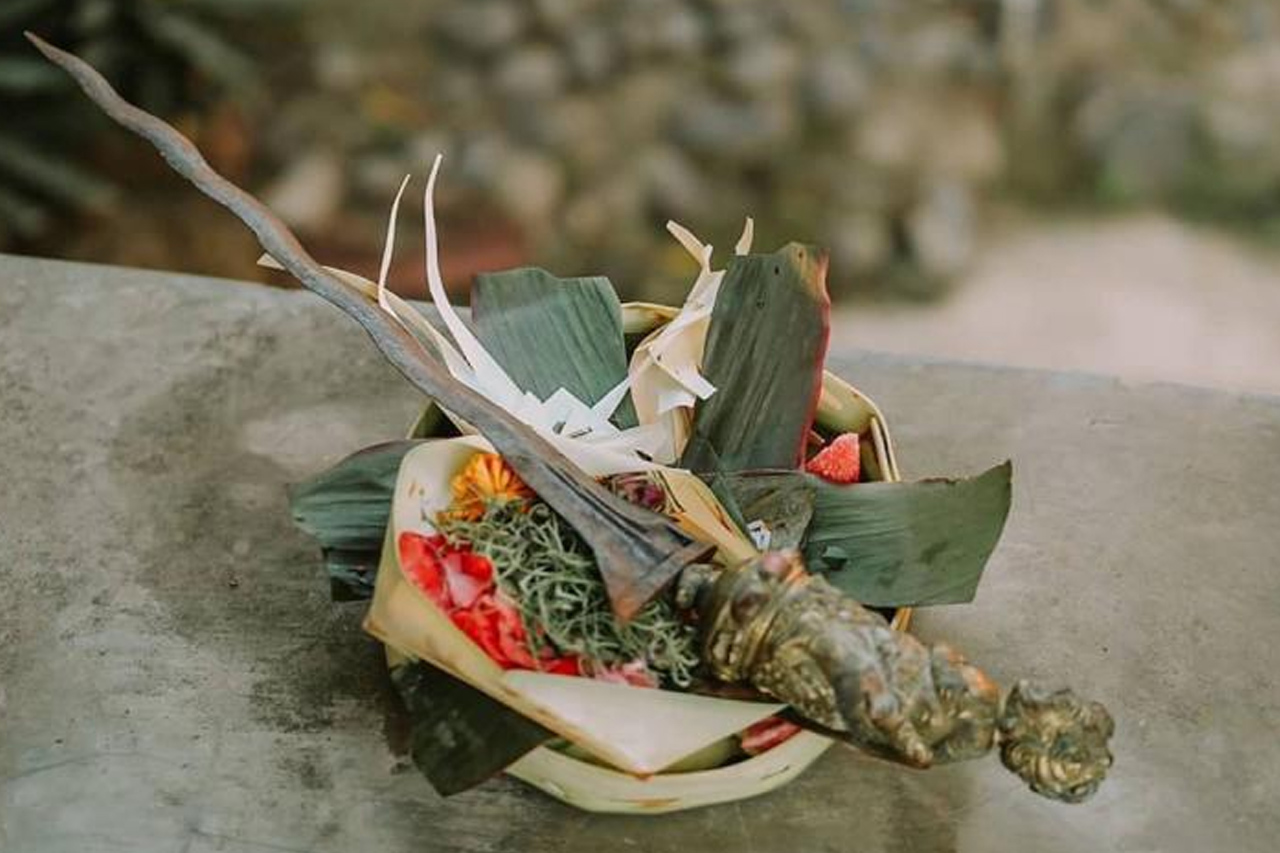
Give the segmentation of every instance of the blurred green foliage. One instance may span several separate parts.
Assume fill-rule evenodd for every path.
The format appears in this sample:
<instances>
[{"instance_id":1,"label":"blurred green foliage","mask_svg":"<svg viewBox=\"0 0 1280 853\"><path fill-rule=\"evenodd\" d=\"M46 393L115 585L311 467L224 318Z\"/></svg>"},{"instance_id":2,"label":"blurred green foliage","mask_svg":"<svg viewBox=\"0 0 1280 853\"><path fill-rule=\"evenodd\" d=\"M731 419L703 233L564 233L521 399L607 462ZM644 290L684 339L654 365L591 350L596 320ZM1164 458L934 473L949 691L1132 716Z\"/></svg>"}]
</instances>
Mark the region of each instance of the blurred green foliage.
<instances>
[{"instance_id":1,"label":"blurred green foliage","mask_svg":"<svg viewBox=\"0 0 1280 853\"><path fill-rule=\"evenodd\" d=\"M167 114L192 108L232 93L248 97L257 85L258 67L231 34L248 29L250 21L295 5L293 0L6 0L0 7L0 114L5 117L0 127L0 245L40 236L59 213L105 210L117 193L105 167L95 167L89 158L90 143L104 121L72 94L69 79L47 63L26 41L22 32L31 31L84 57L104 72L124 95L150 110Z\"/></svg>"}]
</instances>

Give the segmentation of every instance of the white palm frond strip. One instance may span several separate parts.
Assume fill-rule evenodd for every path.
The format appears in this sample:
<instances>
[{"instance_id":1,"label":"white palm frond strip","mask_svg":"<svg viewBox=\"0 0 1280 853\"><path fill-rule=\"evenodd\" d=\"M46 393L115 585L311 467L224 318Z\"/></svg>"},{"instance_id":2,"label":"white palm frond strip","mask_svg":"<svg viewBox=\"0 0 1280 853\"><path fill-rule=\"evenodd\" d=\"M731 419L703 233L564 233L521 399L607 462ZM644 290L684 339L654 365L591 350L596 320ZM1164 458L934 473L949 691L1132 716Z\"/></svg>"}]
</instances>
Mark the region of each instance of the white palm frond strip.
<instances>
[{"instance_id":1,"label":"white palm frond strip","mask_svg":"<svg viewBox=\"0 0 1280 853\"><path fill-rule=\"evenodd\" d=\"M651 469L675 459L663 455L662 431L643 426L619 430L609 419L625 397L630 385L629 377L593 404L584 402L562 387L543 400L518 386L462 321L448 300L439 268L438 246L432 193L443 157L437 156L430 173L424 195L427 285L432 301L461 353L461 359L446 357L446 362L455 376L538 431L589 475L600 476ZM470 370L462 370L458 363L462 360ZM437 345L448 346L447 341L437 339Z\"/></svg>"},{"instance_id":2,"label":"white palm frond strip","mask_svg":"<svg viewBox=\"0 0 1280 853\"><path fill-rule=\"evenodd\" d=\"M397 219L399 206L405 190L412 175L406 174L401 183L396 194L391 207L377 285L377 300L380 307L386 312L395 317L395 312L388 300L386 283L394 251L395 233L395 226Z\"/></svg>"},{"instance_id":3,"label":"white palm frond strip","mask_svg":"<svg viewBox=\"0 0 1280 853\"><path fill-rule=\"evenodd\" d=\"M592 405L584 402L562 387L543 400L519 387L470 330L449 302L439 267L438 240L434 214L433 191L443 157L436 156L424 193L427 290L449 334L440 332L410 304L387 289L386 281L394 248L394 236L400 199L409 177L402 183L391 208L378 281L374 282L344 270L326 267L329 272L364 293L413 333L431 342L452 376L538 431L587 474L594 477L653 469L674 461L674 457L663 452L669 443L661 426L644 425L622 430L609 421L631 387L629 376ZM280 269L278 262L266 255L259 259L259 265ZM475 431L455 418L465 433Z\"/></svg>"},{"instance_id":4,"label":"white palm frond strip","mask_svg":"<svg viewBox=\"0 0 1280 853\"><path fill-rule=\"evenodd\" d=\"M672 320L641 343L632 356L629 369L633 402L641 425L658 427L665 440L664 455L674 459L678 457L688 439L691 411L697 400L709 398L717 389L699 372L712 311L724 271L711 269L712 245L703 243L686 228L673 221L667 223L668 230L699 264L700 270L682 308ZM735 247L735 254L744 255L750 251L753 235L753 220L748 216L741 236Z\"/></svg>"},{"instance_id":5,"label":"white palm frond strip","mask_svg":"<svg viewBox=\"0 0 1280 853\"><path fill-rule=\"evenodd\" d=\"M470 330L449 301L440 271L433 193L443 156L437 156L430 172L424 194L427 290L449 334L441 333L409 303L385 287L393 252L399 203L409 177L401 185L392 204L377 283L340 268L325 269L365 294L419 337L430 341L454 378L462 382L539 432L587 474L595 477L653 469L675 463L685 444L692 405L716 392L699 371L711 312L724 270L710 270L712 248L676 222L668 222L668 229L699 263L700 271L685 303L674 319L636 348L626 378L597 401L589 405L562 387L543 400L519 387ZM609 420L630 390L640 425L620 430ZM750 252L754 222L748 217L734 251L740 255ZM266 255L258 260L261 266L282 269L276 260ZM454 418L465 433L476 431Z\"/></svg>"}]
</instances>

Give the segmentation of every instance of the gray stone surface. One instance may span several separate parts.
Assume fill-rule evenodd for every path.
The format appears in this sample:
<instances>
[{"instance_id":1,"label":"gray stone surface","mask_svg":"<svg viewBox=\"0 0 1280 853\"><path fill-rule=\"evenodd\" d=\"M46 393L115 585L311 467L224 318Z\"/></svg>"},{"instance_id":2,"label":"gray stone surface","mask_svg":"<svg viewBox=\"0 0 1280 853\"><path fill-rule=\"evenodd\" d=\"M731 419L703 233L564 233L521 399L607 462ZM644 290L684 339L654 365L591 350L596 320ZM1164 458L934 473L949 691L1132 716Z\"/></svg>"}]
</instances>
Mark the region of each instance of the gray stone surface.
<instances>
[{"instance_id":1,"label":"gray stone surface","mask_svg":"<svg viewBox=\"0 0 1280 853\"><path fill-rule=\"evenodd\" d=\"M1074 808L1039 801L992 761L917 774L835 750L795 784L760 800L659 818L602 817L579 813L502 778L448 801L436 797L403 757L403 732L375 644L358 631L359 608L330 604L316 552L289 523L283 487L359 446L399 434L415 413L415 393L378 358L356 327L309 295L165 274L0 257L0 848L4 853L559 850L922 851L1273 850L1280 835L1280 697L1277 616L1280 612L1280 400L1066 375L918 362L850 352L835 365L889 411L909 475L975 471L1006 456L1015 459L1016 504L976 604L922 613L919 631L955 641L1000 677L1064 678L1110 705L1118 721L1115 774L1094 801Z\"/></svg>"}]
</instances>

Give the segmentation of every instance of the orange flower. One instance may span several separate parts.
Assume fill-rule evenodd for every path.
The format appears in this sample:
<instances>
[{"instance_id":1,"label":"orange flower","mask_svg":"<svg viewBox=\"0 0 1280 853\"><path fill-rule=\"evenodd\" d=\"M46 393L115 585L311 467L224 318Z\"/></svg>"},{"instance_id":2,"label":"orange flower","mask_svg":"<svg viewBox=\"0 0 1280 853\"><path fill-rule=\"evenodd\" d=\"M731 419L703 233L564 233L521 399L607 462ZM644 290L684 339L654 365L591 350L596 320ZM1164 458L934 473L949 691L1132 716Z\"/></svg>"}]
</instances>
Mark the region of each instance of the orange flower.
<instances>
[{"instance_id":1,"label":"orange flower","mask_svg":"<svg viewBox=\"0 0 1280 853\"><path fill-rule=\"evenodd\" d=\"M475 520L481 518L488 503L518 500L523 501L534 497L533 493L498 453L479 452L473 455L461 472L454 477L451 484L453 503L448 511L449 515L468 520Z\"/></svg>"}]
</instances>

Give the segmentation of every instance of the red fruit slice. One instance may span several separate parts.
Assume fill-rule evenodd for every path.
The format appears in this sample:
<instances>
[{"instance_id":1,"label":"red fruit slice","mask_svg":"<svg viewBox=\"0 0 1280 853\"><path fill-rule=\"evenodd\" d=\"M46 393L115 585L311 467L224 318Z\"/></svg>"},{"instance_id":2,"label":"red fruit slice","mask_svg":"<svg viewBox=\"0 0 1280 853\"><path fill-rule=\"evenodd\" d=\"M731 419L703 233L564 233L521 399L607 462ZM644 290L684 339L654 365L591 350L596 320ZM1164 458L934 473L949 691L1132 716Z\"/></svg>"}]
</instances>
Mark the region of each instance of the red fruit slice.
<instances>
[{"instance_id":1,"label":"red fruit slice","mask_svg":"<svg viewBox=\"0 0 1280 853\"><path fill-rule=\"evenodd\" d=\"M839 436L809 460L805 467L807 471L833 483L846 484L858 482L860 475L860 456L858 435L854 433L846 433Z\"/></svg>"}]
</instances>

